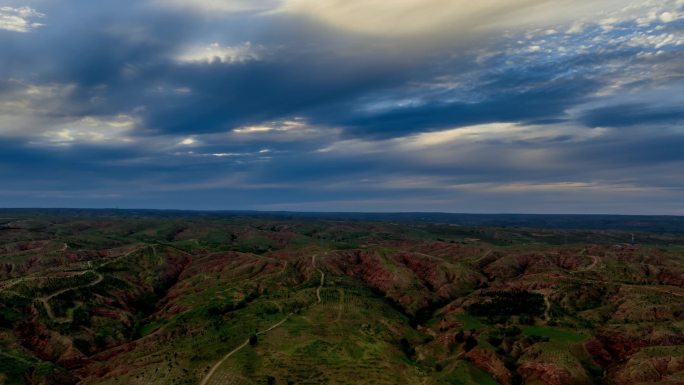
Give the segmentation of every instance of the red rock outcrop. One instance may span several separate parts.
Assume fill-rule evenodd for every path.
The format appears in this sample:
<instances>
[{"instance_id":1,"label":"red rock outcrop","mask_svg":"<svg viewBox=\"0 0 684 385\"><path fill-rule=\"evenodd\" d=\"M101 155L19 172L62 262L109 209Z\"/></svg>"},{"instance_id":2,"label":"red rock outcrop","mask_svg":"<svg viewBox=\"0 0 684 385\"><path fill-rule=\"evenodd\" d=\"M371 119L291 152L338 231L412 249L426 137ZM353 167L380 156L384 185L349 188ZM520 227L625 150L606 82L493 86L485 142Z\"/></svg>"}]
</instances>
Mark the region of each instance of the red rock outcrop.
<instances>
[{"instance_id":1,"label":"red rock outcrop","mask_svg":"<svg viewBox=\"0 0 684 385\"><path fill-rule=\"evenodd\" d=\"M567 369L561 368L549 363L529 362L525 362L517 369L525 381L529 381L535 379L541 381L545 384L550 385L578 385L571 373Z\"/></svg>"},{"instance_id":2,"label":"red rock outcrop","mask_svg":"<svg viewBox=\"0 0 684 385\"><path fill-rule=\"evenodd\" d=\"M503 385L510 385L511 375L504 365L504 364L495 354L480 347L475 347L466 354L467 359L474 365L491 374Z\"/></svg>"}]
</instances>

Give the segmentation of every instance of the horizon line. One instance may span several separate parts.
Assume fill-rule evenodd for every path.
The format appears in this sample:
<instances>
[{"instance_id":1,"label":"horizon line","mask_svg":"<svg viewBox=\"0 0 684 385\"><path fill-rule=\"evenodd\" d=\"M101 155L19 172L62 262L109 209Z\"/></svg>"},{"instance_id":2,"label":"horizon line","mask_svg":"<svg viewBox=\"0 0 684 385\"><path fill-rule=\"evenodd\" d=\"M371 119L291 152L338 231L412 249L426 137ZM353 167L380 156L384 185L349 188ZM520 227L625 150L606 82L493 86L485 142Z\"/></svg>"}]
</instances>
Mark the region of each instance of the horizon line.
<instances>
[{"instance_id":1,"label":"horizon line","mask_svg":"<svg viewBox=\"0 0 684 385\"><path fill-rule=\"evenodd\" d=\"M90 207L0 207L0 211L8 211L15 210L19 211L40 210L53 211L57 210L72 211L136 211L194 213L241 213L264 214L312 214L335 215L408 215L462 215L485 216L501 216L505 215L516 216L580 216L591 217L604 216L627 217L663 217L684 218L684 215L678 214L637 214L615 213L536 213L514 212L494 212L490 213L482 212L459 212L437 211L348 211L278 210L240 209L192 209L170 208L147 208L135 207L131 208L107 207L98 208Z\"/></svg>"}]
</instances>

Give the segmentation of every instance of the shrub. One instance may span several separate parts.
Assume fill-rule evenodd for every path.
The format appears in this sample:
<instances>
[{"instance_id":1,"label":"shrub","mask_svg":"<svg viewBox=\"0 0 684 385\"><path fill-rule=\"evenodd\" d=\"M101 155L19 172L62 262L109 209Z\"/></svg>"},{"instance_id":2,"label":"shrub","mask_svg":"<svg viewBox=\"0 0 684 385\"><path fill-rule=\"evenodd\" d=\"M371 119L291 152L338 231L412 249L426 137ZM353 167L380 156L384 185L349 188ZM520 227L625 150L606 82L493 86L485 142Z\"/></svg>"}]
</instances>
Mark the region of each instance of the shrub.
<instances>
[{"instance_id":1,"label":"shrub","mask_svg":"<svg viewBox=\"0 0 684 385\"><path fill-rule=\"evenodd\" d=\"M466 338L464 348L466 352L468 352L478 345L478 341L477 340L473 335L470 335Z\"/></svg>"},{"instance_id":2,"label":"shrub","mask_svg":"<svg viewBox=\"0 0 684 385\"><path fill-rule=\"evenodd\" d=\"M407 338L402 338L400 341L401 348L404 353L408 358L412 358L415 354L415 348L412 347L410 343Z\"/></svg>"},{"instance_id":3,"label":"shrub","mask_svg":"<svg viewBox=\"0 0 684 385\"><path fill-rule=\"evenodd\" d=\"M487 340L492 346L496 347L500 346L503 340L499 337L495 335L490 335Z\"/></svg>"}]
</instances>

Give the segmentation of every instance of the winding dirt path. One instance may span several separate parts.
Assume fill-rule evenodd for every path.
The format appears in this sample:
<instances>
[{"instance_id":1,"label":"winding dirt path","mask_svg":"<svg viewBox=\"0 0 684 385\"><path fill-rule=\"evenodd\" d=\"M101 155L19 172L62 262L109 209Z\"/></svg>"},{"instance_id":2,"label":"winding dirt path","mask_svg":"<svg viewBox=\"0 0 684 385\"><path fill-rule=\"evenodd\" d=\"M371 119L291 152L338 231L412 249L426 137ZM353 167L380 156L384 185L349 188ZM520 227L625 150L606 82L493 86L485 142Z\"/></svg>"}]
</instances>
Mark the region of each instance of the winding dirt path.
<instances>
[{"instance_id":1,"label":"winding dirt path","mask_svg":"<svg viewBox=\"0 0 684 385\"><path fill-rule=\"evenodd\" d=\"M24 282L35 280L48 279L50 278L55 279L65 279L80 276L94 271L92 260L87 261L88 269L75 272L56 272L64 275L32 275L0 281L0 292L5 291ZM138 251L139 251L148 246L144 246L116 257L95 267L98 268L103 267L116 262Z\"/></svg>"},{"instance_id":2,"label":"winding dirt path","mask_svg":"<svg viewBox=\"0 0 684 385\"><path fill-rule=\"evenodd\" d=\"M623 284L623 286L634 288L650 290L650 291L654 291L675 296L680 298L684 298L684 294L677 293L671 290L664 288L656 286L635 285L627 284Z\"/></svg>"},{"instance_id":3,"label":"winding dirt path","mask_svg":"<svg viewBox=\"0 0 684 385\"><path fill-rule=\"evenodd\" d=\"M43 305L49 318L54 321L60 323L67 323L73 321L73 312L68 312L67 317L62 318L55 316L53 311L49 302L51 299L67 292L79 289L86 288L94 286L98 284L104 280L104 276L96 271L97 277L93 282L87 284L63 289L53 293L47 296L36 299L41 302Z\"/></svg>"},{"instance_id":4,"label":"winding dirt path","mask_svg":"<svg viewBox=\"0 0 684 385\"><path fill-rule=\"evenodd\" d=\"M214 365L201 381L198 385L206 385L216 371L226 360L249 344L249 339L247 339L239 346L232 351L228 353L219 361Z\"/></svg>"},{"instance_id":5,"label":"winding dirt path","mask_svg":"<svg viewBox=\"0 0 684 385\"><path fill-rule=\"evenodd\" d=\"M340 289L338 289L338 291L340 295L340 304L338 308L338 313L336 318L335 323L338 323L341 319L344 308L344 301L345 299L344 294L344 290Z\"/></svg>"},{"instance_id":6,"label":"winding dirt path","mask_svg":"<svg viewBox=\"0 0 684 385\"><path fill-rule=\"evenodd\" d=\"M25 358L13 355L6 352L0 351L0 355L2 355L4 356L12 359L21 361L27 364L32 364L34 363L25 359Z\"/></svg>"},{"instance_id":7,"label":"winding dirt path","mask_svg":"<svg viewBox=\"0 0 684 385\"><path fill-rule=\"evenodd\" d=\"M228 353L219 361L214 365L201 381L198 385L206 385L221 365L233 355L238 352L249 344L249 337L243 343ZM289 313L282 320L268 328L262 331L257 332L256 335L262 335L269 332L274 329L280 326L290 318L294 313Z\"/></svg>"},{"instance_id":8,"label":"winding dirt path","mask_svg":"<svg viewBox=\"0 0 684 385\"><path fill-rule=\"evenodd\" d=\"M590 271L595 269L596 267L600 262L599 257L594 255L593 255L588 256L592 259L592 263L588 266L584 268L580 269L580 271Z\"/></svg>"},{"instance_id":9,"label":"winding dirt path","mask_svg":"<svg viewBox=\"0 0 684 385\"><path fill-rule=\"evenodd\" d=\"M249 337L243 343L228 353L220 360L215 364L212 367L208 373L203 378L198 385L207 385L219 367L231 357L249 344ZM294 313L289 313L281 320L267 329L257 332L256 335L263 335L280 326L288 320ZM317 269L321 274L321 279L320 284L317 289L317 304L321 303L320 289L324 286L325 280L325 274L321 269ZM317 255L312 255L312 266L316 268L315 260Z\"/></svg>"},{"instance_id":10,"label":"winding dirt path","mask_svg":"<svg viewBox=\"0 0 684 385\"><path fill-rule=\"evenodd\" d=\"M548 294L546 293L542 293L545 305L545 310L544 312L545 320L548 322L550 319L549 313L551 306L550 300L548 298Z\"/></svg>"},{"instance_id":11,"label":"winding dirt path","mask_svg":"<svg viewBox=\"0 0 684 385\"><path fill-rule=\"evenodd\" d=\"M492 249L489 249L476 261L476 263L479 262L484 259L488 257L493 251Z\"/></svg>"},{"instance_id":12,"label":"winding dirt path","mask_svg":"<svg viewBox=\"0 0 684 385\"><path fill-rule=\"evenodd\" d=\"M104 275L98 272L93 267L73 275L74 276L84 275L90 272L96 273L96 279L88 284L80 285L62 289L46 296L37 298L36 300L42 303L49 318L54 321L60 323L67 323L73 321L73 312L68 312L66 317L56 317L52 308L49 302L51 299L70 291L96 286L104 280ZM121 255L111 260L101 264L96 268L100 268L119 261L122 259L127 257L147 246L145 246ZM156 252L153 245L152 247L154 252ZM93 265L89 263L89 267Z\"/></svg>"},{"instance_id":13,"label":"winding dirt path","mask_svg":"<svg viewBox=\"0 0 684 385\"><path fill-rule=\"evenodd\" d=\"M317 303L320 304L321 302L321 296L320 294L321 290L325 283L325 274L321 269L317 269L316 267L315 260L317 256L318 255L313 255L312 258L312 265L321 275L320 280L320 284L317 288L316 293L317 299Z\"/></svg>"},{"instance_id":14,"label":"winding dirt path","mask_svg":"<svg viewBox=\"0 0 684 385\"><path fill-rule=\"evenodd\" d=\"M4 286L0 287L0 292L5 291L24 282L35 280L48 279L48 278L57 279L64 279L76 277L87 273L91 270L86 270L71 274L59 276L52 276L48 275L44 276L33 276L17 278L12 280L5 281L0 284L4 284Z\"/></svg>"},{"instance_id":15,"label":"winding dirt path","mask_svg":"<svg viewBox=\"0 0 684 385\"><path fill-rule=\"evenodd\" d=\"M652 285L644 284L646 285L631 284L625 283L583 278L564 276L560 276L558 277L554 277L554 279L558 279L578 281L583 282L591 282L617 286L622 287L626 287L646 290L651 291L655 291L660 293L667 294L677 297L684 298L684 294L673 291L682 288L675 287L669 288L661 287L656 285Z\"/></svg>"}]
</instances>

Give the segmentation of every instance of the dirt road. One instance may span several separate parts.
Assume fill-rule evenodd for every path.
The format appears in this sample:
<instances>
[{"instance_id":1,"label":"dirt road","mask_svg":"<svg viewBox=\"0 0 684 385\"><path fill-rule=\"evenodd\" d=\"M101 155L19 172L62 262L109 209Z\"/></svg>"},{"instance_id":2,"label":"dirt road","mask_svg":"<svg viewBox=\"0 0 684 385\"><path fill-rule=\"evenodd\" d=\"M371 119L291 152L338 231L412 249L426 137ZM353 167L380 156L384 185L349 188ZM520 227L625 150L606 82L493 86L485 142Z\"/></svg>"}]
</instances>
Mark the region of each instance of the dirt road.
<instances>
[{"instance_id":1,"label":"dirt road","mask_svg":"<svg viewBox=\"0 0 684 385\"><path fill-rule=\"evenodd\" d=\"M204 377L200 382L199 385L207 385L219 367L231 357L249 344L249 337L240 345L222 357L222 359L217 362ZM289 312L281 321L262 331L255 333L258 335L262 335L280 326L290 318L294 314ZM318 269L317 270L321 273L320 284L317 289L316 296L317 294L317 303L321 302L320 290L324 286L325 280L325 274L322 270ZM318 255L312 255L312 265L316 270L316 256Z\"/></svg>"},{"instance_id":2,"label":"dirt road","mask_svg":"<svg viewBox=\"0 0 684 385\"><path fill-rule=\"evenodd\" d=\"M227 360L233 355L238 352L249 344L249 337L243 343L230 352L226 354L223 358L214 365L201 381L198 385L206 385L219 367ZM294 313L287 314L282 320L268 328L255 334L262 335L280 326L289 319L289 317Z\"/></svg>"},{"instance_id":3,"label":"dirt road","mask_svg":"<svg viewBox=\"0 0 684 385\"><path fill-rule=\"evenodd\" d=\"M321 297L320 292L325 283L325 274L321 269L317 269L318 271L321 275L320 280L320 284L317 288L316 293L317 299L317 303L320 304L321 302ZM317 256L318 255L313 255L312 258L312 265L316 270L316 265L315 260Z\"/></svg>"}]
</instances>

